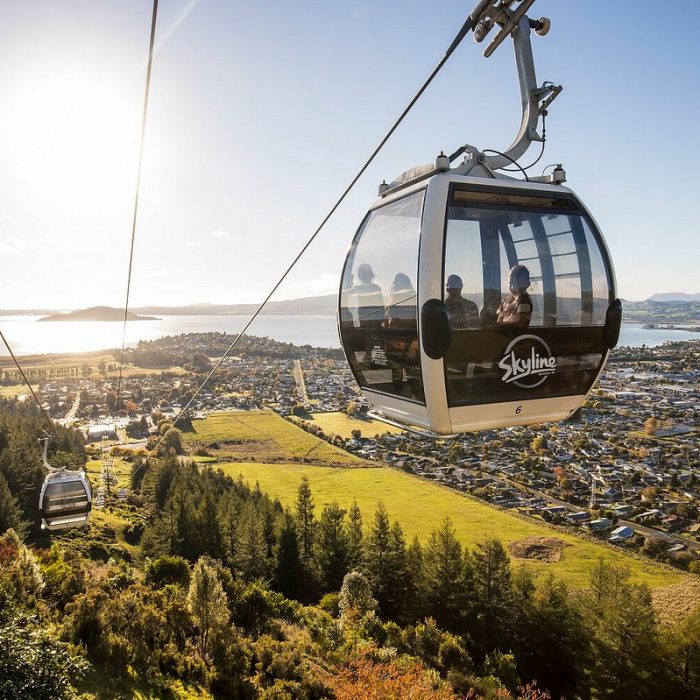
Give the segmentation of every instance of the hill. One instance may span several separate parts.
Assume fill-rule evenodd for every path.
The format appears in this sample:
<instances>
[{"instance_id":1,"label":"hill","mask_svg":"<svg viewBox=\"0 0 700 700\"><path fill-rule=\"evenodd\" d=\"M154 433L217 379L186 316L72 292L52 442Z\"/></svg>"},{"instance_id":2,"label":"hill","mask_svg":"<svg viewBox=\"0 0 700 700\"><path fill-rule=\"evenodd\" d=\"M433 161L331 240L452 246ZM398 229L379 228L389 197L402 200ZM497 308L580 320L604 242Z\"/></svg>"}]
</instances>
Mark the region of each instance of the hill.
<instances>
[{"instance_id":1,"label":"hill","mask_svg":"<svg viewBox=\"0 0 700 700\"><path fill-rule=\"evenodd\" d=\"M646 323L681 324L700 324L700 301L656 301L652 299L646 301L634 302L627 301L623 303L623 320L627 322Z\"/></svg>"},{"instance_id":2,"label":"hill","mask_svg":"<svg viewBox=\"0 0 700 700\"><path fill-rule=\"evenodd\" d=\"M337 310L337 295L332 293L327 295L269 302L261 313L266 314L301 315L334 315ZM223 305L202 303L182 306L148 306L136 308L135 312L147 314L178 315L249 315L257 310L259 303Z\"/></svg>"},{"instance_id":3,"label":"hill","mask_svg":"<svg viewBox=\"0 0 700 700\"><path fill-rule=\"evenodd\" d=\"M692 301L700 302L700 292L692 294L681 292L674 292L670 293L655 293L646 301L666 302L677 301L693 302Z\"/></svg>"},{"instance_id":4,"label":"hill","mask_svg":"<svg viewBox=\"0 0 700 700\"><path fill-rule=\"evenodd\" d=\"M38 319L38 321L47 322L82 321L91 322L122 322L124 319L124 309L102 306L98 306L64 313L54 314ZM160 320L153 316L141 316L128 310L126 320L129 321L152 320Z\"/></svg>"}]
</instances>

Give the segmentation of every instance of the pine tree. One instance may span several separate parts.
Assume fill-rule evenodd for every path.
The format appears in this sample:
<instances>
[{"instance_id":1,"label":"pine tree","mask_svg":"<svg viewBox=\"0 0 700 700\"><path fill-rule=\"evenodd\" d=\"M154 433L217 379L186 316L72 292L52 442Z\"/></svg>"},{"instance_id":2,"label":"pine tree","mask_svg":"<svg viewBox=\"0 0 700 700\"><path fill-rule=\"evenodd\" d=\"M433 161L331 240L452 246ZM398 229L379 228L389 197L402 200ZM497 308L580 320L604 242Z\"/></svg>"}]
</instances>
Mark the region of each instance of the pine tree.
<instances>
[{"instance_id":1,"label":"pine tree","mask_svg":"<svg viewBox=\"0 0 700 700\"><path fill-rule=\"evenodd\" d=\"M332 592L339 591L344 577L349 569L349 540L345 520L345 511L334 501L323 509L319 522L317 542L318 555L317 559L320 571L323 592Z\"/></svg>"},{"instance_id":2,"label":"pine tree","mask_svg":"<svg viewBox=\"0 0 700 700\"><path fill-rule=\"evenodd\" d=\"M365 565L367 576L375 596L383 613L388 614L384 606L390 606L390 595L391 563L390 550L391 546L390 535L390 521L384 504L380 501L375 511L374 522L366 540Z\"/></svg>"},{"instance_id":3,"label":"pine tree","mask_svg":"<svg viewBox=\"0 0 700 700\"><path fill-rule=\"evenodd\" d=\"M458 630L465 606L463 573L464 565L461 546L457 540L451 519L447 515L439 527L431 533L423 553L425 580L425 590L426 612L436 620L441 627Z\"/></svg>"},{"instance_id":4,"label":"pine tree","mask_svg":"<svg viewBox=\"0 0 700 700\"><path fill-rule=\"evenodd\" d=\"M278 542L276 550L276 565L274 575L274 587L287 597L301 601L307 599L304 578L304 572L299 553L299 548L295 520L287 510L282 516L280 529L277 538Z\"/></svg>"},{"instance_id":5,"label":"pine tree","mask_svg":"<svg viewBox=\"0 0 700 700\"><path fill-rule=\"evenodd\" d=\"M22 522L22 513L18 501L12 494L5 478L0 471L0 534L11 528L21 533L25 528L25 523Z\"/></svg>"},{"instance_id":6,"label":"pine tree","mask_svg":"<svg viewBox=\"0 0 700 700\"><path fill-rule=\"evenodd\" d=\"M261 500L259 509L267 551L267 556L270 560L273 558L276 541L277 522L279 515L279 511L268 497L265 497Z\"/></svg>"},{"instance_id":7,"label":"pine tree","mask_svg":"<svg viewBox=\"0 0 700 700\"><path fill-rule=\"evenodd\" d=\"M407 552L404 534L399 522L395 521L391 527L389 539L388 568L390 573L385 586L385 599L383 609L386 616L391 619L403 621L410 606L409 593L409 576Z\"/></svg>"},{"instance_id":8,"label":"pine tree","mask_svg":"<svg viewBox=\"0 0 700 700\"><path fill-rule=\"evenodd\" d=\"M523 668L528 670L522 677L537 678L542 686L548 688L554 697L575 697L585 688L584 669L589 665L588 652L589 639L579 611L573 604L566 584L550 574L541 581L532 595L524 596L522 592L524 588L530 589L529 581L524 585L522 572L526 567L521 567L514 578L515 597L517 612L518 637L521 641L517 656Z\"/></svg>"},{"instance_id":9,"label":"pine tree","mask_svg":"<svg viewBox=\"0 0 700 700\"><path fill-rule=\"evenodd\" d=\"M227 597L220 580L214 562L204 557L199 559L194 568L188 594L188 606L193 617L198 630L198 650L202 660L206 657L211 646L212 635L222 632L229 619L229 614Z\"/></svg>"},{"instance_id":10,"label":"pine tree","mask_svg":"<svg viewBox=\"0 0 700 700\"><path fill-rule=\"evenodd\" d=\"M364 548L363 525L362 514L355 498L348 512L348 555L349 559L348 564L350 570L361 570L363 565L364 557Z\"/></svg>"},{"instance_id":11,"label":"pine tree","mask_svg":"<svg viewBox=\"0 0 700 700\"><path fill-rule=\"evenodd\" d=\"M302 564L306 566L310 561L313 555L314 533L315 528L314 513L314 504L309 482L307 477L303 476L297 492L296 507L296 518L297 532L299 540L299 551Z\"/></svg>"},{"instance_id":12,"label":"pine tree","mask_svg":"<svg viewBox=\"0 0 700 700\"><path fill-rule=\"evenodd\" d=\"M650 591L646 586L629 584L629 571L601 561L593 572L590 592L583 609L584 618L592 633L590 680L592 688L598 697L619 700L630 698L641 700L659 697L660 689L666 685L668 668L662 663L660 641Z\"/></svg>"},{"instance_id":13,"label":"pine tree","mask_svg":"<svg viewBox=\"0 0 700 700\"><path fill-rule=\"evenodd\" d=\"M469 554L469 568L471 572L472 603L471 614L483 652L487 653L496 648L506 651L512 646L512 627L514 607L512 581L509 558L500 541L494 538L488 538L478 544Z\"/></svg>"},{"instance_id":14,"label":"pine tree","mask_svg":"<svg viewBox=\"0 0 700 700\"><path fill-rule=\"evenodd\" d=\"M264 532L260 516L254 504L250 501L244 508L239 520L235 562L237 571L244 580L251 582L259 578L266 579L271 573L271 563L267 556L267 546L265 541Z\"/></svg>"},{"instance_id":15,"label":"pine tree","mask_svg":"<svg viewBox=\"0 0 700 700\"><path fill-rule=\"evenodd\" d=\"M407 616L407 620L412 622L419 619L423 619L426 615L425 604L426 589L425 578L423 549L416 535L407 549L407 599L408 603Z\"/></svg>"},{"instance_id":16,"label":"pine tree","mask_svg":"<svg viewBox=\"0 0 700 700\"><path fill-rule=\"evenodd\" d=\"M217 498L210 483L205 482L204 487L205 491L203 497L200 502L196 528L198 543L198 549L200 553L209 555L213 558L218 559L222 557L224 552L220 524L217 514Z\"/></svg>"}]
</instances>

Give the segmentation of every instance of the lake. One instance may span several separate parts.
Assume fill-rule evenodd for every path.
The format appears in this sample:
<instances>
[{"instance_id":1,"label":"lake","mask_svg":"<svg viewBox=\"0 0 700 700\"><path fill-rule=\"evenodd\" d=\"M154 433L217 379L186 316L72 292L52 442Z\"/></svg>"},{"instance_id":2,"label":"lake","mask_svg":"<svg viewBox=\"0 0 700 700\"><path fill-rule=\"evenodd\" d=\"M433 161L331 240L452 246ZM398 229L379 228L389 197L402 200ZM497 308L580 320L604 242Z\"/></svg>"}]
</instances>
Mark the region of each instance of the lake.
<instances>
[{"instance_id":1,"label":"lake","mask_svg":"<svg viewBox=\"0 0 700 700\"><path fill-rule=\"evenodd\" d=\"M15 353L21 355L51 353L83 352L122 347L122 324L115 322L55 322L37 323L38 316L0 316L0 326ZM249 329L249 333L299 345L309 344L316 347L339 347L335 316L319 315L260 315ZM127 347L135 346L139 340L153 340L164 336L188 333L217 331L235 334L243 328L249 317L240 315L202 315L198 316L164 316L155 321L128 322L126 335ZM623 324L620 339L620 345L655 347L668 340L700 339L699 333L661 329L645 329L639 324ZM8 355L6 348L0 343L0 355Z\"/></svg>"}]
</instances>

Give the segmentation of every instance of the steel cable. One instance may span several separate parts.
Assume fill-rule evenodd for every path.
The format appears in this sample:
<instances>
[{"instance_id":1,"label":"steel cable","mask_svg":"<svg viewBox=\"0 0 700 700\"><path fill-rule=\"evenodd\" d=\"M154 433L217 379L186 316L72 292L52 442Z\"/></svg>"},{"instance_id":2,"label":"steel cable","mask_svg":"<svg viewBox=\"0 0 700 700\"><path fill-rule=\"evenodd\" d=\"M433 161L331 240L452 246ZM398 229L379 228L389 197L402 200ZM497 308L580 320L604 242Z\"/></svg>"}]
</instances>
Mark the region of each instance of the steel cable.
<instances>
[{"instance_id":1,"label":"steel cable","mask_svg":"<svg viewBox=\"0 0 700 700\"><path fill-rule=\"evenodd\" d=\"M59 438L53 422L48 415L27 377L22 367L14 353L2 330L0 330L0 336L17 368L22 378L37 404L56 440L57 445L59 442Z\"/></svg>"},{"instance_id":2,"label":"steel cable","mask_svg":"<svg viewBox=\"0 0 700 700\"><path fill-rule=\"evenodd\" d=\"M143 156L148 109L156 27L158 6L158 0L153 0L152 16L147 69L146 76L139 153L131 233L129 261L122 333L122 341L119 370L116 408L118 412L120 405L126 337L126 328L128 313L133 262L134 246L137 223Z\"/></svg>"},{"instance_id":3,"label":"steel cable","mask_svg":"<svg viewBox=\"0 0 700 700\"><path fill-rule=\"evenodd\" d=\"M248 320L244 326L186 404L178 413L172 424L159 439L153 449L154 454L178 421L186 412L203 389L228 356L294 267L299 260L304 254L360 178L428 87L471 29L474 21L471 15L465 21L444 55L378 144L323 219L317 228L292 261L265 298ZM146 463L145 459L131 474L135 475Z\"/></svg>"}]
</instances>

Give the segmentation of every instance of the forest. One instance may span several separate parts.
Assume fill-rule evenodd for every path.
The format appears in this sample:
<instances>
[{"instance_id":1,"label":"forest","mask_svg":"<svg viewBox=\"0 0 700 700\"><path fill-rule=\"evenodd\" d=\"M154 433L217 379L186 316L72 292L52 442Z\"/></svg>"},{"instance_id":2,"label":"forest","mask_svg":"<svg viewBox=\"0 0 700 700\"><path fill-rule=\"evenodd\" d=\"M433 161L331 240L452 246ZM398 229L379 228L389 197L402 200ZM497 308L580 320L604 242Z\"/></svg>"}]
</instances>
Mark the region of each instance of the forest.
<instances>
[{"instance_id":1,"label":"forest","mask_svg":"<svg viewBox=\"0 0 700 700\"><path fill-rule=\"evenodd\" d=\"M59 698L176 697L352 699L377 698L611 698L700 698L700 608L669 625L659 623L647 587L631 583L628 570L601 559L592 563L588 588L572 589L550 574L537 577L525 566L513 564L497 538L485 538L470 549L459 544L450 518L441 519L427 540L407 542L399 522L391 522L381 501L367 523L356 504L346 510L333 503L317 505L307 480L301 479L294 507L286 509L255 486L171 453L158 460L132 462L129 526L116 528L105 517L81 530L49 538L37 528L37 496L43 478L37 441L42 425L33 405L5 399L0 406L0 698ZM58 427L51 460L78 465L86 460L81 434Z\"/></svg>"}]
</instances>

